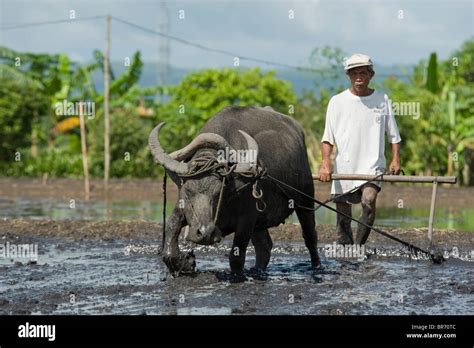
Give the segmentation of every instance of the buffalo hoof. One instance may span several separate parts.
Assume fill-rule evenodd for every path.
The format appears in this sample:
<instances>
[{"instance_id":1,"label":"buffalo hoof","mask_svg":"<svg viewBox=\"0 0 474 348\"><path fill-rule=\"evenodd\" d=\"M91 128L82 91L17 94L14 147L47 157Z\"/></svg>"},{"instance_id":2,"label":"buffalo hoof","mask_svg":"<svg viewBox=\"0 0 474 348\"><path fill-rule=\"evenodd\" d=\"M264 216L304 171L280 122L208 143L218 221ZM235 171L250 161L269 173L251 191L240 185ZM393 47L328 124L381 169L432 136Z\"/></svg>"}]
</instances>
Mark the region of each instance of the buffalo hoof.
<instances>
[{"instance_id":1,"label":"buffalo hoof","mask_svg":"<svg viewBox=\"0 0 474 348\"><path fill-rule=\"evenodd\" d=\"M265 270L260 268L252 267L248 272L248 276L252 277L254 279L258 280L262 280L264 281L268 279L268 274Z\"/></svg>"},{"instance_id":2,"label":"buffalo hoof","mask_svg":"<svg viewBox=\"0 0 474 348\"><path fill-rule=\"evenodd\" d=\"M192 252L186 253L181 252L177 255L173 255L163 256L163 260L167 267L170 273L175 276L190 274L194 273L196 265L194 252L190 251Z\"/></svg>"},{"instance_id":3,"label":"buffalo hoof","mask_svg":"<svg viewBox=\"0 0 474 348\"><path fill-rule=\"evenodd\" d=\"M220 272L216 274L216 278L217 277L219 281L224 281L232 283L241 283L247 281L247 279L243 272L230 272L226 271L228 272Z\"/></svg>"},{"instance_id":4,"label":"buffalo hoof","mask_svg":"<svg viewBox=\"0 0 474 348\"><path fill-rule=\"evenodd\" d=\"M312 267L311 267L313 271L317 272L322 271L326 268L319 262L319 263L315 265L316 264L312 263Z\"/></svg>"},{"instance_id":5,"label":"buffalo hoof","mask_svg":"<svg viewBox=\"0 0 474 348\"><path fill-rule=\"evenodd\" d=\"M241 283L247 281L247 279L243 272L232 272L230 273L230 277L229 279L230 283Z\"/></svg>"},{"instance_id":6,"label":"buffalo hoof","mask_svg":"<svg viewBox=\"0 0 474 348\"><path fill-rule=\"evenodd\" d=\"M314 258L312 258L311 262L312 268L316 270L321 268L322 267L321 262L319 256L318 256Z\"/></svg>"}]
</instances>

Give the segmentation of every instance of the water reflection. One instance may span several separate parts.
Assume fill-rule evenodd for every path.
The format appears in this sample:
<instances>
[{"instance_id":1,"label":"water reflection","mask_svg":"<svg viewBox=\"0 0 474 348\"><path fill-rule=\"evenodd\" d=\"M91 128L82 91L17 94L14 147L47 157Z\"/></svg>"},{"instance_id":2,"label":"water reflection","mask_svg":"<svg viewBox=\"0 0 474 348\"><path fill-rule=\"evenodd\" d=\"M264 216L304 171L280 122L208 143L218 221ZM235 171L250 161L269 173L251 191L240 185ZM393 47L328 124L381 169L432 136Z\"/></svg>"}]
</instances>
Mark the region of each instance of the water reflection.
<instances>
[{"instance_id":1,"label":"water reflection","mask_svg":"<svg viewBox=\"0 0 474 348\"><path fill-rule=\"evenodd\" d=\"M0 218L19 218L65 220L132 220L136 219L148 221L162 221L162 202L146 201L76 201L73 208L68 200L48 199L31 199L17 198L15 199L0 199ZM377 207L377 213L376 224L384 226L393 226L405 228L419 228L428 226L429 207L419 208ZM466 231L474 231L474 208L470 207L461 209L450 207L436 206L435 228L450 229ZM323 207L316 211L316 218L317 224L335 224L336 220L335 213ZM353 216L358 217L361 211L360 206L356 204L353 209ZM167 207L167 215L171 214L175 202L168 202ZM288 222L293 223L299 222L294 214L288 218ZM353 222L353 228L357 223Z\"/></svg>"}]
</instances>

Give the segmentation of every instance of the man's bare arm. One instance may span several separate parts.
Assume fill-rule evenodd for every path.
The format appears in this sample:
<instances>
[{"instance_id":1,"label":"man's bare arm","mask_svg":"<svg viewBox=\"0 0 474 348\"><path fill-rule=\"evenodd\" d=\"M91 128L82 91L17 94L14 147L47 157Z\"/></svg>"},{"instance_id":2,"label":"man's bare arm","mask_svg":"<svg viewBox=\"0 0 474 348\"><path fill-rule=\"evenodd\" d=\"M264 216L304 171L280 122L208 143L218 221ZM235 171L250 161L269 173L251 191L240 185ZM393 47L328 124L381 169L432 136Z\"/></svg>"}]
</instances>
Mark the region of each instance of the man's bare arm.
<instances>
[{"instance_id":1,"label":"man's bare arm","mask_svg":"<svg viewBox=\"0 0 474 348\"><path fill-rule=\"evenodd\" d=\"M399 153L400 149L400 143L393 143L392 146L392 152L393 158L391 163L390 164L389 168L390 172L392 172L397 175L400 173L401 169L400 157Z\"/></svg>"},{"instance_id":2,"label":"man's bare arm","mask_svg":"<svg viewBox=\"0 0 474 348\"><path fill-rule=\"evenodd\" d=\"M319 173L319 180L325 182L329 182L331 179L332 170L331 159L330 159L333 149L333 145L327 142L323 142L321 146L322 156L322 162Z\"/></svg>"}]
</instances>

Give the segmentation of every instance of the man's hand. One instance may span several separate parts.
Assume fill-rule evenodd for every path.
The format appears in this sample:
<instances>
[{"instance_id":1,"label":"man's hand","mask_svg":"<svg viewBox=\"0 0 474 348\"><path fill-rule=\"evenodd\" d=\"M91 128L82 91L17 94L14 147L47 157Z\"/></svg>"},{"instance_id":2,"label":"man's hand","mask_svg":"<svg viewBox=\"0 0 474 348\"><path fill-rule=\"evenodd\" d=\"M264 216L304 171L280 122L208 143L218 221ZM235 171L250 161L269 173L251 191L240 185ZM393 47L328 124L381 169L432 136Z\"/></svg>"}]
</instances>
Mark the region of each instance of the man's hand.
<instances>
[{"instance_id":1,"label":"man's hand","mask_svg":"<svg viewBox=\"0 0 474 348\"><path fill-rule=\"evenodd\" d=\"M332 170L330 160L323 160L320 168L319 175L319 180L323 182L329 182L331 179Z\"/></svg>"},{"instance_id":2,"label":"man's hand","mask_svg":"<svg viewBox=\"0 0 474 348\"><path fill-rule=\"evenodd\" d=\"M401 169L400 159L398 158L394 158L390 164L389 169L390 173L397 175L400 173Z\"/></svg>"}]
</instances>

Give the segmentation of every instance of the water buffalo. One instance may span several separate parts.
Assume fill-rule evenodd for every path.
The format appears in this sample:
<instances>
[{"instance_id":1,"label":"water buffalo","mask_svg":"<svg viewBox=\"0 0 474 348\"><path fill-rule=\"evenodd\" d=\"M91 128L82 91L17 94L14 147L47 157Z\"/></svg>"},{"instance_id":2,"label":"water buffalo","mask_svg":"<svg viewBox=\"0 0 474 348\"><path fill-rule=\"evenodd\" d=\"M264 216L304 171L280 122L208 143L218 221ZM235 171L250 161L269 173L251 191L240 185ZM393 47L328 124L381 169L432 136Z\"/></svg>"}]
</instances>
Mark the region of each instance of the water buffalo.
<instances>
[{"instance_id":1,"label":"water buffalo","mask_svg":"<svg viewBox=\"0 0 474 348\"><path fill-rule=\"evenodd\" d=\"M179 199L171 215L167 220L162 258L172 274L185 274L195 271L195 258L193 254L181 252L178 245L178 237L183 227L188 226L187 240L200 244L210 245L219 242L224 236L234 233L233 243L229 258L232 274L242 274L244 267L247 246L251 240L255 248L256 256L255 269L264 271L269 262L273 244L267 228L280 225L295 210L300 222L306 247L309 251L313 267L319 266L320 262L317 250L317 235L313 211L298 208L297 203L304 206L314 206L312 201L290 191L283 193L272 181L263 179L258 181L258 193L262 192L266 208L260 203L260 209L256 209L256 200L252 192L252 184L246 184L253 179L244 173L254 172L257 164L272 176L313 197L314 193L313 181L307 156L303 128L293 119L275 111L271 108L230 106L223 109L208 120L196 138L184 148L169 154L164 151L158 139L160 130L164 123L161 123L152 130L149 137L149 147L156 162L162 164L179 189ZM214 159L214 163L222 163L221 155L244 150L255 155L246 157L248 161L228 160L228 167L234 166L234 171L226 176L221 167L205 171L200 175L190 177L186 174L198 171L203 159Z\"/></svg>"}]
</instances>

